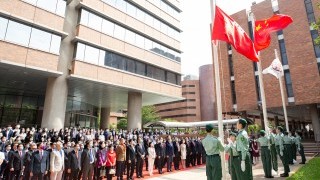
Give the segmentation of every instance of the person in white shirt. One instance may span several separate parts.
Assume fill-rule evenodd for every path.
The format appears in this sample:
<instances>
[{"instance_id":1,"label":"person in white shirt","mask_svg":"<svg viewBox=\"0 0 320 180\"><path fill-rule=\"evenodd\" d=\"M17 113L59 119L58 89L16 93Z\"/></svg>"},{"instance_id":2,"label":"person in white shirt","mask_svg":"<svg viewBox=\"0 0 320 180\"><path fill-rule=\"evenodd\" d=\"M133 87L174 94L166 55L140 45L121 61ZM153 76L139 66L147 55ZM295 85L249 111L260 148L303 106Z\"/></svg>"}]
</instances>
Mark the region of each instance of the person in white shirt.
<instances>
[{"instance_id":1,"label":"person in white shirt","mask_svg":"<svg viewBox=\"0 0 320 180\"><path fill-rule=\"evenodd\" d=\"M63 150L62 149L62 144L61 142L57 142L56 145L56 149L51 152L50 161L50 172L51 172L50 176L50 180L61 180L62 178L63 171L65 166L64 163L64 159L65 155Z\"/></svg>"},{"instance_id":2,"label":"person in white shirt","mask_svg":"<svg viewBox=\"0 0 320 180\"><path fill-rule=\"evenodd\" d=\"M149 144L148 153L148 171L150 176L152 176L153 175L154 163L156 156L155 147L154 149L154 145L151 141Z\"/></svg>"}]
</instances>

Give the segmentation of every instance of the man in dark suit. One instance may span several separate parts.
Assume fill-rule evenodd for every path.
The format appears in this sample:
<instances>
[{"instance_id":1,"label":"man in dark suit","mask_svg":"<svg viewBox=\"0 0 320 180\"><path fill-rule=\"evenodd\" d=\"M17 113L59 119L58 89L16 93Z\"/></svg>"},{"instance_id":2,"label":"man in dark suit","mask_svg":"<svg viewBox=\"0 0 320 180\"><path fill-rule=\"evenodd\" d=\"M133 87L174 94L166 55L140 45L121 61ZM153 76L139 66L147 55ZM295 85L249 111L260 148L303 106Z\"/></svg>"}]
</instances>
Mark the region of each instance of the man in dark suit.
<instances>
[{"instance_id":1,"label":"man in dark suit","mask_svg":"<svg viewBox=\"0 0 320 180\"><path fill-rule=\"evenodd\" d=\"M127 168L127 178L128 180L132 180L133 178L134 170L136 162L136 155L135 144L133 140L131 138L129 141L129 146L128 144L126 152Z\"/></svg>"},{"instance_id":2,"label":"man in dark suit","mask_svg":"<svg viewBox=\"0 0 320 180\"><path fill-rule=\"evenodd\" d=\"M178 138L175 138L175 141L173 143L174 152L174 156L173 160L174 162L174 166L175 170L181 170L179 169L180 155L181 157L180 148L180 144Z\"/></svg>"},{"instance_id":3,"label":"man in dark suit","mask_svg":"<svg viewBox=\"0 0 320 180\"><path fill-rule=\"evenodd\" d=\"M19 144L18 146L18 150L16 152L12 153L9 163L10 171L10 179L19 179L21 175L22 175L25 168L25 152L23 150L24 147L23 144Z\"/></svg>"},{"instance_id":4,"label":"man in dark suit","mask_svg":"<svg viewBox=\"0 0 320 180\"><path fill-rule=\"evenodd\" d=\"M2 132L3 136L6 137L7 141L8 140L13 136L13 133L12 128L9 124L6 129Z\"/></svg>"},{"instance_id":5,"label":"man in dark suit","mask_svg":"<svg viewBox=\"0 0 320 180\"><path fill-rule=\"evenodd\" d=\"M7 140L5 136L3 136L1 137L0 146L0 150L1 152L5 152L6 148L5 150L6 143L7 145L6 140Z\"/></svg>"},{"instance_id":6,"label":"man in dark suit","mask_svg":"<svg viewBox=\"0 0 320 180\"><path fill-rule=\"evenodd\" d=\"M201 161L202 149L202 142L201 144L200 139L197 138L195 141L196 151L196 159L197 165L201 165Z\"/></svg>"},{"instance_id":7,"label":"man in dark suit","mask_svg":"<svg viewBox=\"0 0 320 180\"><path fill-rule=\"evenodd\" d=\"M143 164L145 156L146 151L145 150L143 142L140 138L138 138L138 142L136 146L136 153L137 161L136 172L137 178L141 178L142 177L143 179L142 169L143 171Z\"/></svg>"},{"instance_id":8,"label":"man in dark suit","mask_svg":"<svg viewBox=\"0 0 320 180\"><path fill-rule=\"evenodd\" d=\"M191 152L192 153L191 156L191 162L192 166L195 166L196 164L196 154L197 152L195 143L195 139L191 139L193 140L190 140L190 144Z\"/></svg>"},{"instance_id":9,"label":"man in dark suit","mask_svg":"<svg viewBox=\"0 0 320 180\"><path fill-rule=\"evenodd\" d=\"M70 180L76 180L80 179L79 174L79 173L81 169L81 152L79 152L80 146L78 143L74 145L74 150L71 151L68 155L68 163L66 165L67 170L70 175Z\"/></svg>"},{"instance_id":10,"label":"man in dark suit","mask_svg":"<svg viewBox=\"0 0 320 180\"><path fill-rule=\"evenodd\" d=\"M33 180L43 180L45 175L48 173L49 169L49 163L50 165L49 157L49 153L46 151L44 151L44 146L42 143L38 143L37 145L38 151L33 152L31 157L30 168L30 175L32 179Z\"/></svg>"},{"instance_id":11,"label":"man in dark suit","mask_svg":"<svg viewBox=\"0 0 320 180\"><path fill-rule=\"evenodd\" d=\"M6 144L4 153L5 157L5 158L2 164L1 163L0 179L9 179L9 166L8 168L9 162L9 157L10 157L12 153L11 149L11 145L10 144Z\"/></svg>"},{"instance_id":12,"label":"man in dark suit","mask_svg":"<svg viewBox=\"0 0 320 180\"><path fill-rule=\"evenodd\" d=\"M160 140L158 144L157 144L155 148L157 159L157 165L159 174L163 174L162 170L164 162L165 155L166 149L164 142L163 144L163 140L161 137Z\"/></svg>"},{"instance_id":13,"label":"man in dark suit","mask_svg":"<svg viewBox=\"0 0 320 180\"><path fill-rule=\"evenodd\" d=\"M166 143L166 149L167 165L167 172L171 172L172 170L172 165L174 153L174 149L171 137L169 137L167 142Z\"/></svg>"},{"instance_id":14,"label":"man in dark suit","mask_svg":"<svg viewBox=\"0 0 320 180\"><path fill-rule=\"evenodd\" d=\"M87 141L85 145L85 147L82 153L81 158L81 163L82 179L85 180L92 180L94 173L94 168L96 160L96 155L95 150L91 147L93 147L93 142L91 141Z\"/></svg>"},{"instance_id":15,"label":"man in dark suit","mask_svg":"<svg viewBox=\"0 0 320 180\"><path fill-rule=\"evenodd\" d=\"M25 161L24 177L24 178L29 180L30 179L30 175L31 171L30 172L31 166L30 168L31 162L31 160L33 152L35 152L37 149L37 144L33 143L32 143L29 149L28 150L27 152L26 150Z\"/></svg>"},{"instance_id":16,"label":"man in dark suit","mask_svg":"<svg viewBox=\"0 0 320 180\"><path fill-rule=\"evenodd\" d=\"M186 167L190 167L192 156L192 152L190 140L187 138L186 139Z\"/></svg>"}]
</instances>

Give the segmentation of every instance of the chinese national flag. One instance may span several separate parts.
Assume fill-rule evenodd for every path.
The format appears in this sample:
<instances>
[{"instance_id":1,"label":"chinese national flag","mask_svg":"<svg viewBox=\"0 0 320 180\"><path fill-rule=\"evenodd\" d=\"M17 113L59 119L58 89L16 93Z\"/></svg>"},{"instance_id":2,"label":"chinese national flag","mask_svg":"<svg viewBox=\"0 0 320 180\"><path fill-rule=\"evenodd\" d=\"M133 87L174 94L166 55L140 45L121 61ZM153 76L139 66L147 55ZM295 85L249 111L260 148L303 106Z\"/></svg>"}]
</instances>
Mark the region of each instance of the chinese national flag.
<instances>
[{"instance_id":1,"label":"chinese national flag","mask_svg":"<svg viewBox=\"0 0 320 180\"><path fill-rule=\"evenodd\" d=\"M252 41L250 38L240 26L239 24L238 24L230 17L217 6L216 7L215 12L214 25L212 31L212 40L219 40L224 41L231 44L236 50L236 51L245 56L249 59L256 62L258 61L258 57Z\"/></svg>"},{"instance_id":2,"label":"chinese national flag","mask_svg":"<svg viewBox=\"0 0 320 180\"><path fill-rule=\"evenodd\" d=\"M289 16L280 14L276 14L271 17L271 18L263 20L255 21L255 27L254 44L257 51L263 50L269 46L271 41L270 33L281 30L285 28L291 23L293 22L292 18Z\"/></svg>"}]
</instances>

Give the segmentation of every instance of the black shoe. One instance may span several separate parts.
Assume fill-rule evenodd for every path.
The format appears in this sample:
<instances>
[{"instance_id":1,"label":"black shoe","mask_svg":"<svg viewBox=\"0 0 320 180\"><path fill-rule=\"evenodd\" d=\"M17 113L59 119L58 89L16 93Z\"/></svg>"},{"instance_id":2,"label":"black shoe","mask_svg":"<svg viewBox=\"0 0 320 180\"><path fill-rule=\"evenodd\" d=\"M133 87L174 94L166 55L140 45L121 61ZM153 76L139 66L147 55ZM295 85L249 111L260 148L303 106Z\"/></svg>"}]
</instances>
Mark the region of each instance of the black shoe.
<instances>
[{"instance_id":1,"label":"black shoe","mask_svg":"<svg viewBox=\"0 0 320 180\"><path fill-rule=\"evenodd\" d=\"M289 174L288 173L284 173L279 176L281 177L289 177Z\"/></svg>"},{"instance_id":2,"label":"black shoe","mask_svg":"<svg viewBox=\"0 0 320 180\"><path fill-rule=\"evenodd\" d=\"M267 176L269 177L265 177L268 178L274 178L274 176Z\"/></svg>"},{"instance_id":3,"label":"black shoe","mask_svg":"<svg viewBox=\"0 0 320 180\"><path fill-rule=\"evenodd\" d=\"M300 162L302 163L298 163L301 164L305 164L305 162Z\"/></svg>"}]
</instances>

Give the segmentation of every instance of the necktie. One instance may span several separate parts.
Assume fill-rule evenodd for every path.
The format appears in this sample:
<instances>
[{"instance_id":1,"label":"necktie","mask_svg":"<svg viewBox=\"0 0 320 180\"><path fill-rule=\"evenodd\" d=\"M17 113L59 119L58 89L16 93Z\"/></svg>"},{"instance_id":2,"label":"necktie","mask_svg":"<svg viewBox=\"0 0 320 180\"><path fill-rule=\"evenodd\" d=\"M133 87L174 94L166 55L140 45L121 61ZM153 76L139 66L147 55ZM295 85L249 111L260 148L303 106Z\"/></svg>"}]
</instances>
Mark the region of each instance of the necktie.
<instances>
[{"instance_id":1,"label":"necktie","mask_svg":"<svg viewBox=\"0 0 320 180\"><path fill-rule=\"evenodd\" d=\"M22 153L23 152L19 151L19 156L22 157Z\"/></svg>"},{"instance_id":2,"label":"necktie","mask_svg":"<svg viewBox=\"0 0 320 180\"><path fill-rule=\"evenodd\" d=\"M78 160L78 151L74 152L76 153L76 156Z\"/></svg>"},{"instance_id":3,"label":"necktie","mask_svg":"<svg viewBox=\"0 0 320 180\"><path fill-rule=\"evenodd\" d=\"M93 162L92 149L90 149L90 154L89 152L90 159L90 163L94 163Z\"/></svg>"}]
</instances>

